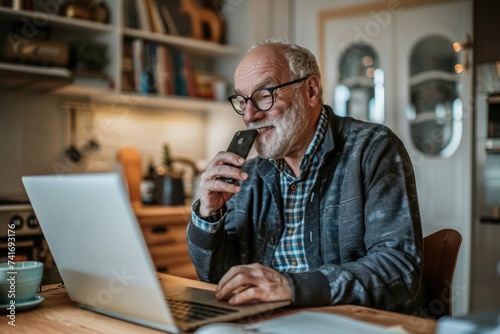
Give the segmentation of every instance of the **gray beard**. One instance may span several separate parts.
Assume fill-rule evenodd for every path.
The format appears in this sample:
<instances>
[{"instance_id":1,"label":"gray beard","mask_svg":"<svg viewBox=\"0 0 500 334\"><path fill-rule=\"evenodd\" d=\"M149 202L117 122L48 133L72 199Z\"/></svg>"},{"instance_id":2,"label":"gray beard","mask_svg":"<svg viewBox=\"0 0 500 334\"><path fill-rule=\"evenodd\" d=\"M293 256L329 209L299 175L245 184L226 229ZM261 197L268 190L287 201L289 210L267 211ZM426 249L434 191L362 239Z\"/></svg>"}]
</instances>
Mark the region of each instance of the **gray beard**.
<instances>
[{"instance_id":1,"label":"gray beard","mask_svg":"<svg viewBox=\"0 0 500 334\"><path fill-rule=\"evenodd\" d=\"M274 133L270 139L262 139L258 138L255 144L256 149L260 157L264 159L283 159L301 139L308 123L308 115L305 109L305 105L303 98L299 98L296 103L283 113L281 118L272 120L269 124L254 124L255 127L274 125Z\"/></svg>"}]
</instances>

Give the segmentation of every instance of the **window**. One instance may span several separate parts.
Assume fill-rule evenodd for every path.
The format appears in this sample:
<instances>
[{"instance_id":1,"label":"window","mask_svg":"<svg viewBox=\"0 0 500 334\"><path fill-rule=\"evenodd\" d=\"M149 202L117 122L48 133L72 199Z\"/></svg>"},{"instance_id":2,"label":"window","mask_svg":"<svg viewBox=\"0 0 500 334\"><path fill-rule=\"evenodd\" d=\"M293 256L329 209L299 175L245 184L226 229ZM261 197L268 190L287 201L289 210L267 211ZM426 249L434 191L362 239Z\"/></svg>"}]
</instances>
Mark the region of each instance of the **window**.
<instances>
[{"instance_id":1,"label":"window","mask_svg":"<svg viewBox=\"0 0 500 334\"><path fill-rule=\"evenodd\" d=\"M410 101L407 113L407 117L410 123L411 137L416 148L426 155L448 157L452 155L459 145L462 134L462 104L458 93L460 89L456 67L458 60L451 41L441 36L429 36L419 41L412 50L410 58Z\"/></svg>"},{"instance_id":2,"label":"window","mask_svg":"<svg viewBox=\"0 0 500 334\"><path fill-rule=\"evenodd\" d=\"M370 46L362 44L356 44L346 49L341 58L339 66L339 83L335 88L335 110L337 114L344 116L351 116L356 118L379 123L384 123L384 74L379 64L379 59L376 53Z\"/></svg>"}]
</instances>

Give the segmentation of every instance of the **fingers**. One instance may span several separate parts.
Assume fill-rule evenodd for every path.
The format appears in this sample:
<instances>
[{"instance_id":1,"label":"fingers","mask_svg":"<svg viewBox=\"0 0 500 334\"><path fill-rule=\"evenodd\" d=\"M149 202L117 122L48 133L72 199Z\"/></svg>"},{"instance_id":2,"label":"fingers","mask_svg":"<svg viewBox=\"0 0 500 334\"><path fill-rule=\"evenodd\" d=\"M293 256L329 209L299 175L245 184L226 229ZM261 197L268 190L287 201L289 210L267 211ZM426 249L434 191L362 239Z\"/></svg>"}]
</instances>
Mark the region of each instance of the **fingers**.
<instances>
[{"instance_id":1,"label":"fingers","mask_svg":"<svg viewBox=\"0 0 500 334\"><path fill-rule=\"evenodd\" d=\"M206 169L208 169L213 166L222 165L231 165L239 167L241 167L246 161L245 159L235 154L230 152L220 151L209 164Z\"/></svg>"},{"instance_id":2,"label":"fingers","mask_svg":"<svg viewBox=\"0 0 500 334\"><path fill-rule=\"evenodd\" d=\"M240 168L246 161L245 159L233 153L227 152L219 152L211 162L209 163L203 176L204 176L206 180L217 180L222 177L223 178L232 178L238 180L244 180L248 178L248 174L240 170Z\"/></svg>"},{"instance_id":3,"label":"fingers","mask_svg":"<svg viewBox=\"0 0 500 334\"><path fill-rule=\"evenodd\" d=\"M233 194L238 193L241 189L237 182L233 184L224 182L218 177L231 178L237 181L243 181L247 179L249 175L238 168L245 163L245 159L229 152L219 152L212 161L208 164L206 169L201 175L198 193L200 201L200 209L199 211L201 215L208 215L221 207L226 202L230 199Z\"/></svg>"},{"instance_id":4,"label":"fingers","mask_svg":"<svg viewBox=\"0 0 500 334\"><path fill-rule=\"evenodd\" d=\"M256 264L237 266L231 268L221 280L215 291L217 299L228 299L229 304L236 305L260 301L267 302L271 301L292 300L291 288L285 276L273 269L256 263Z\"/></svg>"}]
</instances>

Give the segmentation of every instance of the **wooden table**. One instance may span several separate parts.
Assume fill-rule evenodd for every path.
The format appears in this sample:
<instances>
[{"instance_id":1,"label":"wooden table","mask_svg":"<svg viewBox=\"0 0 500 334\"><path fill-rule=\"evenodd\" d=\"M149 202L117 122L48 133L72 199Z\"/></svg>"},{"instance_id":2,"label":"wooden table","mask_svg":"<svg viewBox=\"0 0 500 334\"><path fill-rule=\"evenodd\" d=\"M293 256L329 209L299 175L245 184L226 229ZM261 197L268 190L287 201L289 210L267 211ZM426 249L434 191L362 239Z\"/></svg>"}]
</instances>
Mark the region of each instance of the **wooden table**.
<instances>
[{"instance_id":1,"label":"wooden table","mask_svg":"<svg viewBox=\"0 0 500 334\"><path fill-rule=\"evenodd\" d=\"M28 334L47 333L53 334L64 333L96 334L101 333L105 334L116 333L165 333L159 331L95 313L80 308L73 302L69 298L64 287L54 285L43 286L40 295L46 297L41 305L34 309L16 314L16 327L9 326L6 314L0 314L0 333L4 334L9 333L17 334L24 333ZM436 322L432 320L353 305L340 305L335 306L307 308L307 310L326 312L350 317L367 322L384 326L400 326L410 333L435 333ZM163 274L159 274L160 281L172 284L190 286L209 289L214 289L215 285ZM266 316L267 319L304 310L304 308L286 308L284 309L276 310L272 316Z\"/></svg>"}]
</instances>

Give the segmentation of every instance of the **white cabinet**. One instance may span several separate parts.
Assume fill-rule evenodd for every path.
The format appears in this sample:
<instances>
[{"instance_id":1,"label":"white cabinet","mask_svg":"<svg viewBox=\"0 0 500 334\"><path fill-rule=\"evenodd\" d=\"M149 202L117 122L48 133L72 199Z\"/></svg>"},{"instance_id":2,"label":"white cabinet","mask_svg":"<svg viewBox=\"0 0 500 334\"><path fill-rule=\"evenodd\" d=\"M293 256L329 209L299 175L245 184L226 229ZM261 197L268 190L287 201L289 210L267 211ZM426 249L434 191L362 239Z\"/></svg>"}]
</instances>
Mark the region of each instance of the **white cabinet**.
<instances>
[{"instance_id":1,"label":"white cabinet","mask_svg":"<svg viewBox=\"0 0 500 334\"><path fill-rule=\"evenodd\" d=\"M50 27L50 40L66 43L83 38L104 43L107 47L107 56L109 61L103 70L109 78L110 85L96 84L75 80L72 84L68 84L50 93L55 94L90 97L94 101L113 104L119 101L130 101L136 106L159 106L166 109L187 109L195 111L206 111L210 109L220 109L221 103L206 99L180 96L164 96L160 97L154 94L139 94L122 91L122 78L123 47L125 39L136 39L165 45L193 56L214 69L226 60L240 56L243 52L240 48L201 40L157 33L123 27L122 6L124 1L105 0L111 16L108 24L58 16L50 13L24 10L16 10L0 6L0 36L14 36L19 39L26 40L43 37L42 33L46 27ZM62 68L14 64L16 63L0 62L0 70L5 75L16 77L15 73L30 72L45 71L47 75L59 75L62 81L71 75L66 69ZM0 80L3 91L11 89L18 92L22 85L12 86L13 80ZM14 35L11 30L12 24L17 21L23 22L23 28ZM55 1L53 6L47 9L56 12L59 6ZM11 38L3 43L13 42ZM231 78L225 78L229 85ZM34 88L26 86L23 88Z\"/></svg>"},{"instance_id":2,"label":"white cabinet","mask_svg":"<svg viewBox=\"0 0 500 334\"><path fill-rule=\"evenodd\" d=\"M387 109L389 105L387 101L390 96L393 81L389 78L393 64L393 54L390 50L392 46L391 29L375 29L371 27L371 15L363 14L351 17L340 17L326 21L325 27L325 39L323 56L327 56L322 61L325 84L325 93L326 103L334 106L337 113L344 116L348 115L361 119L384 123L391 126L392 119Z\"/></svg>"},{"instance_id":3,"label":"white cabinet","mask_svg":"<svg viewBox=\"0 0 500 334\"><path fill-rule=\"evenodd\" d=\"M420 45L433 39L442 39L454 43L463 43L472 30L472 1L458 1L455 2L418 8L401 13L400 22L404 23L397 32L396 41L401 59L405 60L400 63L396 78L399 85L404 88L399 91L396 108L399 112L399 124L398 128L413 161L417 182L423 225L425 235L449 226L459 231L463 237L454 279L453 311L455 315L464 314L469 310L470 276L472 189L472 80L471 69L455 75L431 64L436 70L426 70L418 74L412 72L412 56L416 55L423 61L431 62L441 58L435 54L447 52L437 45L427 48L426 54L421 54L418 49ZM427 106L420 119L418 113L408 112L417 85L420 78L423 83L434 86L424 91ZM415 132L426 132L425 141L427 149L418 145L417 138L421 135ZM465 65L465 55L461 51L456 58L456 65ZM443 94L451 95L445 103L433 103ZM427 74L427 79L421 78Z\"/></svg>"},{"instance_id":4,"label":"white cabinet","mask_svg":"<svg viewBox=\"0 0 500 334\"><path fill-rule=\"evenodd\" d=\"M453 43L463 44L472 31L472 1L462 1L437 1L433 4L423 1L415 1L411 3L382 3L343 10L331 11L332 15L321 15L323 55L322 62L325 84L325 95L327 99L334 96L339 86L350 87L344 83L341 66L343 56L351 60L358 57L360 78L366 80L366 71L370 66L383 72L383 85L384 123L394 130L404 142L414 165L424 236L443 228L453 228L459 231L463 237L453 285L453 311L456 316L468 312L470 276L470 241L472 198L471 178L472 172L472 104L472 73L459 67L467 66L464 52L455 53ZM348 96L358 98L354 103L364 107L364 116L347 109L355 117L373 120L369 113L370 104L365 102L373 97L376 85L362 84L359 79ZM363 64L364 50L367 46L378 59L376 66ZM337 105L338 100L330 99L328 103ZM358 97L361 86L364 99Z\"/></svg>"}]
</instances>

